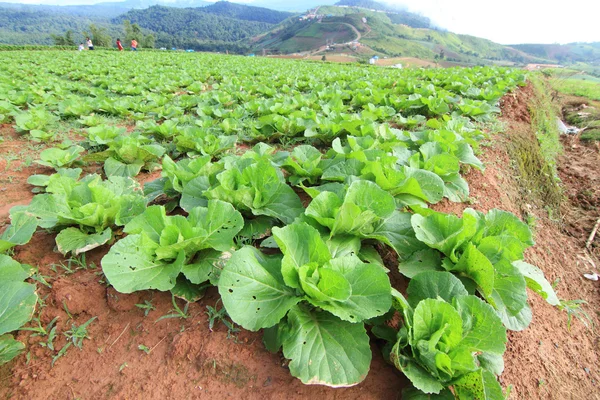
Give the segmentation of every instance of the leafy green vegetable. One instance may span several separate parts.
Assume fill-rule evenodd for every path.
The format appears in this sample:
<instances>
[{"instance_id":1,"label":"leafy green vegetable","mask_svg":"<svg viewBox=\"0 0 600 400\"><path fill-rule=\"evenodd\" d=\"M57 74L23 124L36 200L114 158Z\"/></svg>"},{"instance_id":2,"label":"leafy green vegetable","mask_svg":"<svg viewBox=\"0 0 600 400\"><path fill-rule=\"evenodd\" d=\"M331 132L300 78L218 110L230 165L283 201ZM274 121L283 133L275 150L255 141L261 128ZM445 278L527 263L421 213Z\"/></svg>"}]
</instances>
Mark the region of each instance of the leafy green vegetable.
<instances>
[{"instance_id":1,"label":"leafy green vegetable","mask_svg":"<svg viewBox=\"0 0 600 400\"><path fill-rule=\"evenodd\" d=\"M294 148L294 149L287 159L282 165L284 169L288 170L291 174L288 179L294 186L304 181L308 181L308 183L313 184L320 178L323 172L322 168L320 166L323 154L317 149L308 145L302 145Z\"/></svg>"},{"instance_id":2,"label":"leafy green vegetable","mask_svg":"<svg viewBox=\"0 0 600 400\"><path fill-rule=\"evenodd\" d=\"M201 251L209 249L228 251L234 247L233 239L243 227L243 218L230 204L216 200L210 200L207 207L198 207L191 210L187 218L180 216L167 216L164 206L150 206L141 214L131 220L123 230L130 235L116 243L102 260L103 270L107 278L117 291L125 293L152 288L164 291L173 289L180 272L185 271L185 275L195 285L209 279L208 271L204 280L199 279L199 275L194 266L183 266L189 264L198 265L207 254ZM196 259L197 254L201 259Z\"/></svg>"},{"instance_id":3,"label":"leafy green vegetable","mask_svg":"<svg viewBox=\"0 0 600 400\"><path fill-rule=\"evenodd\" d=\"M61 168L67 168L71 166L79 159L80 155L84 150L84 148L80 146L72 146L66 149L50 148L45 150L40 153L41 160L36 161L38 164L56 169L57 170Z\"/></svg>"},{"instance_id":4,"label":"leafy green vegetable","mask_svg":"<svg viewBox=\"0 0 600 400\"><path fill-rule=\"evenodd\" d=\"M430 271L415 275L408 285L408 302L396 291L394 295L396 299L395 307L403 314L404 322L390 356L396 367L407 376L416 389L427 394L436 394L445 393L445 388L452 386L458 399L484 398L489 399L503 399L502 391L493 373L485 369L490 363L480 364L477 354L482 353L499 356L505 352L507 339L506 330L493 308L477 297L469 295L460 281L450 273Z\"/></svg>"},{"instance_id":5,"label":"leafy green vegetable","mask_svg":"<svg viewBox=\"0 0 600 400\"><path fill-rule=\"evenodd\" d=\"M242 212L249 211L254 215L264 215L276 218L285 223L290 223L304 211L300 198L286 183L282 173L263 157L256 161L250 158L241 158L234 161L231 166L225 165L226 169L216 176L218 183L209 190L204 191L203 195L209 199L217 199L229 202Z\"/></svg>"},{"instance_id":6,"label":"leafy green vegetable","mask_svg":"<svg viewBox=\"0 0 600 400\"><path fill-rule=\"evenodd\" d=\"M108 242L112 236L112 232L110 228L106 228L102 233L94 234L87 234L76 228L71 227L62 230L57 236L56 239L58 250L64 255L72 251L75 256L98 247Z\"/></svg>"},{"instance_id":7,"label":"leafy green vegetable","mask_svg":"<svg viewBox=\"0 0 600 400\"><path fill-rule=\"evenodd\" d=\"M18 130L23 131L43 130L57 121L58 117L54 114L48 111L43 107L34 107L25 112L16 114L14 118Z\"/></svg>"},{"instance_id":8,"label":"leafy green vegetable","mask_svg":"<svg viewBox=\"0 0 600 400\"><path fill-rule=\"evenodd\" d=\"M63 229L69 226L73 228L57 236L57 244L64 253L71 251L77 254L96 247L106 242L110 237L110 228L117 226L123 226L137 215L143 212L146 206L146 202L138 184L129 178L113 177L103 181L99 175L89 175L80 180L68 173L58 173L50 176L47 182L45 194L37 194L25 209L26 213L37 218L38 225L43 228L54 228ZM81 231L76 234L75 230Z\"/></svg>"},{"instance_id":9,"label":"leafy green vegetable","mask_svg":"<svg viewBox=\"0 0 600 400\"><path fill-rule=\"evenodd\" d=\"M250 330L269 328L267 336L276 338L269 346L273 351L283 346L284 356L291 358L290 371L306 383L317 383L337 387L357 384L366 376L370 361L368 338L361 322L385 314L391 306L390 283L385 271L379 264L364 263L355 255L332 258L328 247L316 229L303 222L297 222L282 228L273 228L273 234L284 256L267 256L252 247L245 247L234 253L221 273L218 286L224 305L233 321Z\"/></svg>"},{"instance_id":10,"label":"leafy green vegetable","mask_svg":"<svg viewBox=\"0 0 600 400\"><path fill-rule=\"evenodd\" d=\"M11 223L0 236L0 253L4 252L18 245L23 245L29 242L36 230L38 225L37 220L34 216L25 212L16 212L11 214Z\"/></svg>"},{"instance_id":11,"label":"leafy green vegetable","mask_svg":"<svg viewBox=\"0 0 600 400\"><path fill-rule=\"evenodd\" d=\"M447 257L438 262L437 257L430 252L417 252L399 263L399 271L412 278L422 268L431 270L444 270L455 273L469 286L473 285L486 301L493 306L507 328L514 330L524 330L531 321L531 311L527 303L527 286L538 293L551 304L555 305L559 304L559 300L540 270L521 261L525 249L534 244L529 227L512 214L499 210L491 210L487 215L470 209L465 210L462 218L425 209L418 209L419 214L412 215L411 222L417 238L431 248L439 251ZM414 264L424 260L430 261L425 268L421 264Z\"/></svg>"},{"instance_id":12,"label":"leafy green vegetable","mask_svg":"<svg viewBox=\"0 0 600 400\"><path fill-rule=\"evenodd\" d=\"M425 247L417 239L410 224L411 214L397 211L394 199L391 195L376 184L368 181L359 180L352 183L348 189L343 199L334 193L325 191L317 195L306 209L306 215L313 218L322 225L328 227L331 231L331 235L351 235L366 239L373 239L381 241L389 245L401 256L407 256Z\"/></svg>"},{"instance_id":13,"label":"leafy green vegetable","mask_svg":"<svg viewBox=\"0 0 600 400\"><path fill-rule=\"evenodd\" d=\"M29 275L27 267L5 255L0 254L0 365L9 361L21 352L24 347L21 343L15 341L11 335L6 334L18 329L30 320L33 314L37 300L36 289L34 285L23 282Z\"/></svg>"}]
</instances>

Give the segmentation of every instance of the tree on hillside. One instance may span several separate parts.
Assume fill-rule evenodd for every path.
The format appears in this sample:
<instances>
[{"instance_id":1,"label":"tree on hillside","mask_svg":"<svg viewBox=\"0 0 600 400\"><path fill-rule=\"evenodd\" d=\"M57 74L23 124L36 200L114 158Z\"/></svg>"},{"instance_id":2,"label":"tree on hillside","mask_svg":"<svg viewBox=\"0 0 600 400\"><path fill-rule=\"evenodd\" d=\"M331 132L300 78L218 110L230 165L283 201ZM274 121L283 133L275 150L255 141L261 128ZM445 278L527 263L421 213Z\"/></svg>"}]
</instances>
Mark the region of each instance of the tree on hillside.
<instances>
[{"instance_id":1,"label":"tree on hillside","mask_svg":"<svg viewBox=\"0 0 600 400\"><path fill-rule=\"evenodd\" d=\"M149 34L144 36L141 45L144 48L154 48L155 46L155 37L153 34Z\"/></svg>"},{"instance_id":2,"label":"tree on hillside","mask_svg":"<svg viewBox=\"0 0 600 400\"><path fill-rule=\"evenodd\" d=\"M99 27L94 24L90 24L89 29L89 34L87 31L83 31L84 37L90 37L94 45L98 47L110 47L112 43L112 38L107 32L105 28Z\"/></svg>"},{"instance_id":3,"label":"tree on hillside","mask_svg":"<svg viewBox=\"0 0 600 400\"><path fill-rule=\"evenodd\" d=\"M52 34L51 35L55 45L60 46L76 46L75 41L73 37L73 33L71 30L67 30L64 36Z\"/></svg>"},{"instance_id":4,"label":"tree on hillside","mask_svg":"<svg viewBox=\"0 0 600 400\"><path fill-rule=\"evenodd\" d=\"M153 48L155 44L155 35L151 34L144 35L144 34L140 26L136 23L131 24L130 20L124 20L123 22L125 34L125 39L126 43L130 43L132 39L136 39L141 47L146 48Z\"/></svg>"}]
</instances>

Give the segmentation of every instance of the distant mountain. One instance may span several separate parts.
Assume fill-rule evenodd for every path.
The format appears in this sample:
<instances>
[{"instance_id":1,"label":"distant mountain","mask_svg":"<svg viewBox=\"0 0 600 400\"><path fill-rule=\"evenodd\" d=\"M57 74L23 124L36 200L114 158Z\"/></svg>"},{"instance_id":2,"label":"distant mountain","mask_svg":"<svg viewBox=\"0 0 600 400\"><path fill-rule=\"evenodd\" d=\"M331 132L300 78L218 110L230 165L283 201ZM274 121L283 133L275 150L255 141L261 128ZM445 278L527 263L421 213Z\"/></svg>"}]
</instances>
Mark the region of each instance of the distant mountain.
<instances>
[{"instance_id":1,"label":"distant mountain","mask_svg":"<svg viewBox=\"0 0 600 400\"><path fill-rule=\"evenodd\" d=\"M289 13L271 10L264 8L243 5L226 2L219 2L209 6L198 8L179 8L156 6L141 10L137 9L131 10L111 21L115 24L120 24L125 20L157 33L156 46L169 48L174 47L180 47L200 49L206 49L207 42L230 43L246 39L271 29L276 24L281 22L293 15ZM226 45L218 48L228 49ZM240 50L239 45L235 50Z\"/></svg>"},{"instance_id":2,"label":"distant mountain","mask_svg":"<svg viewBox=\"0 0 600 400\"><path fill-rule=\"evenodd\" d=\"M225 17L248 21L263 22L273 24L277 24L294 15L294 13L278 11L266 8L239 4L223 1L219 1L203 8L200 11Z\"/></svg>"},{"instance_id":3,"label":"distant mountain","mask_svg":"<svg viewBox=\"0 0 600 400\"><path fill-rule=\"evenodd\" d=\"M155 5L161 5L170 7L181 8L187 8L202 7L213 3L205 1L199 0L126 0L122 2L98 3L98 5L104 5L109 4L117 6L121 8L134 9L143 9L148 8Z\"/></svg>"},{"instance_id":4,"label":"distant mountain","mask_svg":"<svg viewBox=\"0 0 600 400\"><path fill-rule=\"evenodd\" d=\"M563 63L586 62L600 64L600 42L593 42L591 43L572 43L563 45L557 44L525 44L511 45L511 47L522 51L533 56Z\"/></svg>"},{"instance_id":5,"label":"distant mountain","mask_svg":"<svg viewBox=\"0 0 600 400\"><path fill-rule=\"evenodd\" d=\"M113 18L128 11L132 8L124 3L101 3L93 5L78 5L66 6L40 5L13 3L0 2L0 13L9 12L18 12L41 13L57 15L67 15L71 16L91 18L96 20L101 19Z\"/></svg>"},{"instance_id":6,"label":"distant mountain","mask_svg":"<svg viewBox=\"0 0 600 400\"><path fill-rule=\"evenodd\" d=\"M32 12L40 12L86 17L94 19L113 18L118 16L132 9L144 9L156 5L162 5L181 8L192 7L203 7L214 3L198 0L128 0L120 2L101 2L91 5L69 5L61 6L57 5L27 4L0 2L0 9L4 8L17 11Z\"/></svg>"}]
</instances>

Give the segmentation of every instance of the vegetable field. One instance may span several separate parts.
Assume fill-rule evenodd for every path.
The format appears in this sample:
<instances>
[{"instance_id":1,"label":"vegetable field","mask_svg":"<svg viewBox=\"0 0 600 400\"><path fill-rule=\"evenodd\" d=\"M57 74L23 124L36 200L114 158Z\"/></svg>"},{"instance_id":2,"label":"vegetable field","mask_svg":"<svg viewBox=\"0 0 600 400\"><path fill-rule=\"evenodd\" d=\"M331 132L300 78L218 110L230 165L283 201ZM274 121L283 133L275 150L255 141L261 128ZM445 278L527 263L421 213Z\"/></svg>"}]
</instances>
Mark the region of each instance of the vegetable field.
<instances>
[{"instance_id":1,"label":"vegetable field","mask_svg":"<svg viewBox=\"0 0 600 400\"><path fill-rule=\"evenodd\" d=\"M173 312L159 319L187 319L188 308L208 293L220 298L221 310L208 314L225 323L231 333L243 330L260 332L266 349L281 354L291 375L305 384L338 388L358 385L368 376L374 350L406 379L402 399L505 399L507 387L497 381L504 369L503 357L512 333L527 330L534 316L527 300L533 294L559 310L567 308L540 268L524 261L525 251L535 244L530 226L513 213L496 208L485 212L466 207L461 215L434 211L434 205L472 202L465 172L486 169L479 156L487 125L496 119L501 97L527 83L522 71L498 68L403 70L203 54L22 52L0 56L0 120L42 151L34 161L44 172L30 175L26 181L34 194L30 202L10 208L10 220L0 235L0 364L32 354L16 335L19 330L32 330L42 337L65 335L68 345L55 349L51 338L44 342L57 364L70 347L84 347L95 318L61 333L54 323L43 324L38 315L46 299L39 295L41 286L51 285L38 268L16 260L18 251L38 234L50 234L64 259L85 264L86 254L101 254L96 278L120 294L165 292L172 296ZM136 305L147 314L154 306L148 302ZM139 349L149 355L153 349L141 344Z\"/></svg>"}]
</instances>

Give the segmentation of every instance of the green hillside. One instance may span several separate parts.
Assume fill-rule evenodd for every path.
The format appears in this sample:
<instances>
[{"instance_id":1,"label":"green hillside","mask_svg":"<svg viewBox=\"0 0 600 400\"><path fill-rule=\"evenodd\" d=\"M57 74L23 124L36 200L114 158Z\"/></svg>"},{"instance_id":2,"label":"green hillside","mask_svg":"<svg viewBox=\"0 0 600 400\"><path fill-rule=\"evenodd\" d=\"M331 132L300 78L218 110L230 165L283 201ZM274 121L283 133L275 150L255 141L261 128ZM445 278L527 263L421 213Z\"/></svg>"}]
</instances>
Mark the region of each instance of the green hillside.
<instances>
[{"instance_id":1,"label":"green hillside","mask_svg":"<svg viewBox=\"0 0 600 400\"><path fill-rule=\"evenodd\" d=\"M197 50L246 52L247 46L242 43L234 43L267 31L293 14L258 7L254 7L225 2L219 2L210 6L199 8L176 8L160 6L155 6L141 10L132 10L114 19L113 22L118 23L128 20L154 32L157 34L156 47L192 48Z\"/></svg>"},{"instance_id":2,"label":"green hillside","mask_svg":"<svg viewBox=\"0 0 600 400\"><path fill-rule=\"evenodd\" d=\"M273 25L264 22L250 21L244 21L201 11L203 9L183 9L158 6L154 6L143 10L132 10L114 19L113 22L118 23L127 20L158 33L165 33L169 35L204 40L237 41L261 33Z\"/></svg>"},{"instance_id":3,"label":"green hillside","mask_svg":"<svg viewBox=\"0 0 600 400\"><path fill-rule=\"evenodd\" d=\"M272 52L293 53L316 50L326 42L314 40L314 46L310 48L306 39L307 35L314 37L327 37L324 31L334 26L354 27L360 34L360 46L352 45L340 48L343 53L353 52L362 57L373 55L396 57L414 57L432 60L442 60L462 64L518 63L545 62L542 58L528 54L516 49L497 44L489 40L432 29L411 27L404 23L396 23L401 15L410 20L411 13L399 14L392 14L356 7L324 6L318 9L319 16L311 20L294 20L278 26L269 33L255 38L252 45L256 50L264 49ZM330 38L329 43L346 43L357 37L355 33L354 38L348 36L337 40ZM375 2L356 2L364 5L368 5Z\"/></svg>"}]
</instances>

